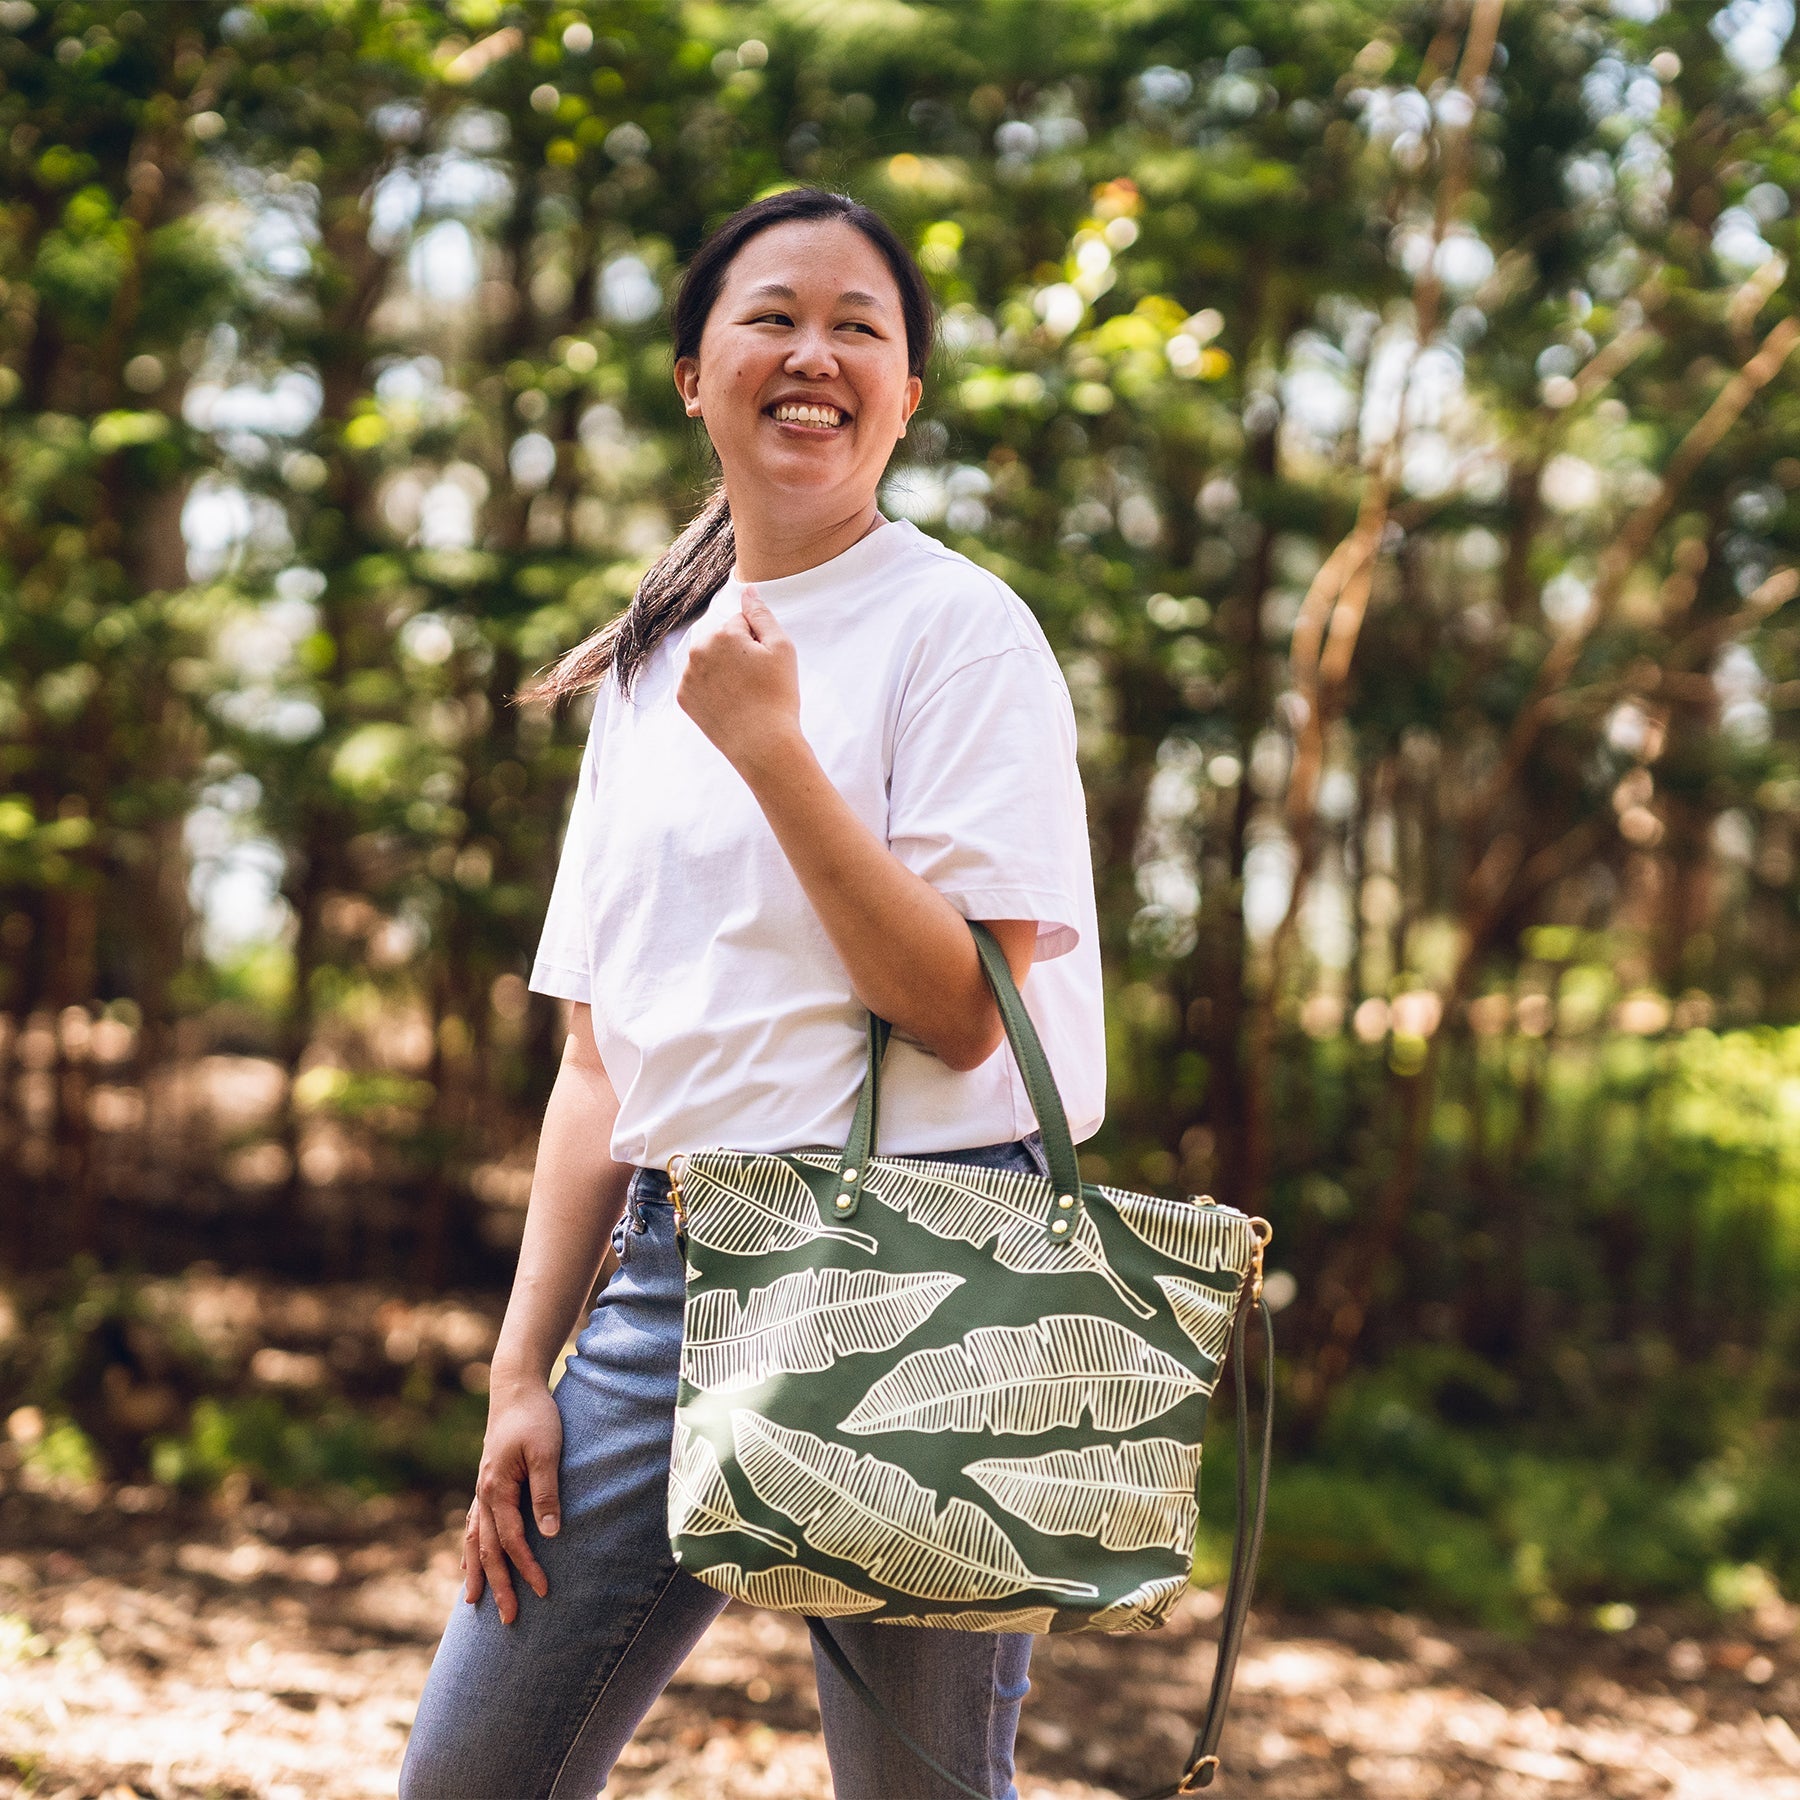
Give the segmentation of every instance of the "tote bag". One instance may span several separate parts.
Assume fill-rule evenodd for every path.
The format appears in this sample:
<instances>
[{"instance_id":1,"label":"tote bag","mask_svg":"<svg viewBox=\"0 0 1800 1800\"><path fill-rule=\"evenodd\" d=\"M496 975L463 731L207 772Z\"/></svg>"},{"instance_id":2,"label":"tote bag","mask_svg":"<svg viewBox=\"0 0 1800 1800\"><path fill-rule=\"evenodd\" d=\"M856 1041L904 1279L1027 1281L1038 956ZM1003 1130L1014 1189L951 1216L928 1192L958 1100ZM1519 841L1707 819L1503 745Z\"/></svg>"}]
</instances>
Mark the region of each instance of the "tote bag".
<instances>
[{"instance_id":1,"label":"tote bag","mask_svg":"<svg viewBox=\"0 0 1800 1800\"><path fill-rule=\"evenodd\" d=\"M876 1154L885 1021L870 1019L867 1073L845 1148L774 1153L711 1149L672 1159L670 1174L688 1281L667 1520L674 1559L696 1577L747 1603L805 1615L985 1632L1137 1632L1161 1625L1190 1583L1207 1406L1235 1337L1241 1397L1243 1320L1259 1296L1267 1223L1208 1200L1170 1199L1084 1182L1050 1067L996 938L970 925L1040 1127L1049 1176ZM1243 1504L1226 1621L1246 1608L1260 1522L1247 1542ZM827 1631L822 1639L847 1679L863 1687ZM1240 1502L1249 1459L1239 1455Z\"/></svg>"}]
</instances>

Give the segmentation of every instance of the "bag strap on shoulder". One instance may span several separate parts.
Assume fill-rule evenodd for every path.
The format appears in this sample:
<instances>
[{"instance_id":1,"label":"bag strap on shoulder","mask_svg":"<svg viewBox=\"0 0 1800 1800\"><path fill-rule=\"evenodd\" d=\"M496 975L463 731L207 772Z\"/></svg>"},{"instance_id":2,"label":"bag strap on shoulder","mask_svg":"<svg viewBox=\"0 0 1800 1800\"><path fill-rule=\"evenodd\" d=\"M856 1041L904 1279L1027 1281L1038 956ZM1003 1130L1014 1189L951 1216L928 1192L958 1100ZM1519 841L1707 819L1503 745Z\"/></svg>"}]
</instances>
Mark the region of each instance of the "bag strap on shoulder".
<instances>
[{"instance_id":1,"label":"bag strap on shoulder","mask_svg":"<svg viewBox=\"0 0 1800 1800\"><path fill-rule=\"evenodd\" d=\"M1237 1520L1215 1664L1206 1709L1182 1775L1173 1783L1140 1796L1136 1800L1171 1800L1200 1792L1211 1784L1221 1764L1217 1753L1247 1621L1265 1522L1273 1428L1272 1406L1275 1365L1271 1313L1266 1301L1246 1289L1234 1321L1232 1347L1237 1405ZM894 1717L858 1672L822 1620L809 1617L807 1625L824 1656L877 1721L954 1791L975 1800L992 1800L990 1795L965 1783L936 1760ZM1264 1401L1260 1451L1252 1494L1248 1392L1246 1364L1248 1319L1252 1310L1257 1311L1264 1341Z\"/></svg>"},{"instance_id":2,"label":"bag strap on shoulder","mask_svg":"<svg viewBox=\"0 0 1800 1800\"><path fill-rule=\"evenodd\" d=\"M983 971L993 992L1009 1044L1022 1075L1044 1145L1054 1197L1044 1219L1047 1235L1060 1238L1072 1235L1081 1215L1083 1194L1077 1158L1067 1118L1048 1059L997 939L984 923L969 921ZM834 1215L843 1220L855 1216L870 1161L878 1151L880 1072L891 1030L889 1023L870 1014L868 1026L868 1065L843 1156L839 1190L834 1201Z\"/></svg>"}]
</instances>

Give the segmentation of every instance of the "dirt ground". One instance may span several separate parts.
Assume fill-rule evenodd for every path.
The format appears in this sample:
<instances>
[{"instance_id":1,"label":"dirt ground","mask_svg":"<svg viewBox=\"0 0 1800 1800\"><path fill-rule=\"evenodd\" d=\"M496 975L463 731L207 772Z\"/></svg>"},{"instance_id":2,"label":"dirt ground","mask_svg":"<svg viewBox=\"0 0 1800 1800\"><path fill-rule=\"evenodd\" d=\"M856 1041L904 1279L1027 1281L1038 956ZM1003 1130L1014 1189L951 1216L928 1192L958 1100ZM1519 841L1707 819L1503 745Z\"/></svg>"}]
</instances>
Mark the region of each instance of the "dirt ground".
<instances>
[{"instance_id":1,"label":"dirt ground","mask_svg":"<svg viewBox=\"0 0 1800 1800\"><path fill-rule=\"evenodd\" d=\"M336 1800L391 1795L417 1693L456 1580L456 1523L390 1502L314 1515L256 1504L177 1510L155 1491L123 1489L81 1509L17 1490L0 1501L0 1795L86 1800ZM1800 1614L1776 1606L1732 1634L1680 1638L1653 1621L1613 1634L1574 1628L1524 1646L1403 1616L1255 1617L1242 1661L1217 1792L1293 1800L1364 1794L1470 1800L1592 1796L1800 1800ZM804 1629L795 1621L733 1607L723 1616L647 1719L608 1791L645 1800L821 1800L830 1793ZM1216 1594L1194 1593L1165 1632L1135 1639L1049 1640L1038 1647L1019 1746L1021 1800L1099 1800L1160 1785L1178 1768L1210 1674Z\"/></svg>"}]
</instances>

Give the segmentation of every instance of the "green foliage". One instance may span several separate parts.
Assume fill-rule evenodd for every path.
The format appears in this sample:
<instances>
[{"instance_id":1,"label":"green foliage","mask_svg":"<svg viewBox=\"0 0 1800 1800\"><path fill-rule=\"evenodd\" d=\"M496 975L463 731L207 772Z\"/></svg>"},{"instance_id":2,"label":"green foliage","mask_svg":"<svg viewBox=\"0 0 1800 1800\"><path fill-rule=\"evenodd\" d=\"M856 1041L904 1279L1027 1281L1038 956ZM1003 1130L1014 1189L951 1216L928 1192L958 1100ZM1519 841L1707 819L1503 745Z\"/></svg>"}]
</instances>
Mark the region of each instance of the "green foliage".
<instances>
[{"instance_id":1,"label":"green foliage","mask_svg":"<svg viewBox=\"0 0 1800 1800\"><path fill-rule=\"evenodd\" d=\"M350 1300L339 1317L314 1306L299 1315L325 1343L358 1345L373 1331L377 1342L349 1376L313 1351L282 1351L272 1378L249 1355L257 1340L240 1328L221 1336L217 1325L243 1302L227 1293L195 1296L184 1281L158 1283L77 1265L52 1278L18 1284L2 1297L9 1328L0 1339L0 1413L36 1408L36 1423L20 1435L20 1465L28 1480L52 1488L139 1477L204 1492L236 1473L263 1489L350 1489L364 1494L464 1484L478 1456L486 1415L486 1399L460 1380L454 1360L417 1345L398 1361L380 1352L380 1328Z\"/></svg>"},{"instance_id":2,"label":"green foliage","mask_svg":"<svg viewBox=\"0 0 1800 1800\"><path fill-rule=\"evenodd\" d=\"M466 1394L447 1395L427 1408L401 1403L370 1411L337 1404L296 1405L277 1396L264 1394L234 1399L201 1398L193 1407L185 1436L157 1438L148 1446L149 1468L159 1483L204 1491L235 1473L251 1478L261 1490L346 1490L361 1494L463 1485L479 1456L486 1419L485 1400Z\"/></svg>"},{"instance_id":3,"label":"green foliage","mask_svg":"<svg viewBox=\"0 0 1800 1800\"><path fill-rule=\"evenodd\" d=\"M380 1172L333 1207L425 1203L424 1274L441 1274L472 1171L528 1141L555 1063L555 1010L523 992L584 724L514 704L529 674L617 611L692 509L711 466L668 381L667 302L694 247L734 206L788 181L836 186L880 207L918 252L945 310L923 402L881 499L1012 583L1042 619L1076 698L1111 1002L1109 1123L1085 1152L1096 1177L1213 1192L1271 1216L1294 1281L1292 1393L1327 1461L1290 1491L1295 1542L1327 1541L1336 1481L1371 1585L1446 1592L1480 1615L1793 1563L1779 1524L1792 1456L1758 1424L1794 1409L1800 993L1800 630L1794 623L1800 444L1790 348L1800 175L1792 49L1750 42L1712 0L1674 0L1648 22L1606 5L1515 0L1489 63L1460 13L1341 0L1172 7L936 0L891 7L287 0L184 6L44 0L0 26L0 1010L17 1019L128 1004L148 1049L247 1035L304 1083L281 1130L301 1203L304 1131L327 1122ZM105 1406L71 1371L144 1323L78 1284L32 1380L112 1459ZM241 1456L307 1470L309 1418L231 1394L210 1424L162 1431L185 1472ZM195 894L267 870L270 916L248 942L228 937ZM1419 1341L1466 1351L1461 1383L1388 1391ZM1507 1464L1447 1392L1542 1435ZM1706 1510L1717 1468L1736 1469L1729 1526ZM1667 1496L1634 1503L1625 1469Z\"/></svg>"},{"instance_id":4,"label":"green foliage","mask_svg":"<svg viewBox=\"0 0 1800 1800\"><path fill-rule=\"evenodd\" d=\"M1533 1418L1516 1377L1460 1352L1424 1348L1351 1380L1338 1395L1315 1450L1298 1464L1284 1461L1272 1486L1261 1590L1305 1608L1334 1604L1412 1607L1517 1633L1609 1605L1709 1598L1721 1611L1740 1610L1774 1587L1791 1594L1800 1583L1800 1435L1732 1421L1715 1370L1670 1373L1662 1388L1571 1431L1569 1420ZM1229 1545L1233 1458L1223 1444L1208 1450L1202 1548L1216 1564ZM1676 1469L1634 1450L1658 1433L1645 1414L1684 1410L1713 1447Z\"/></svg>"}]
</instances>

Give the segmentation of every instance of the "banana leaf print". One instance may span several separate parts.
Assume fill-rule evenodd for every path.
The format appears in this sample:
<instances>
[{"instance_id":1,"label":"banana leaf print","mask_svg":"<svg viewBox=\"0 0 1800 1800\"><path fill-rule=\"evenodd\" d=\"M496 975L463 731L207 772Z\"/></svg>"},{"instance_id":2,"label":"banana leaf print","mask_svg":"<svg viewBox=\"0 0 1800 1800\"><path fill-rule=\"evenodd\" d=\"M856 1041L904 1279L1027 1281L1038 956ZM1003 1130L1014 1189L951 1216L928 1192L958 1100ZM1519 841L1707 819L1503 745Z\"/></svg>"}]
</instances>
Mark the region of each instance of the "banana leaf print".
<instances>
[{"instance_id":1,"label":"banana leaf print","mask_svg":"<svg viewBox=\"0 0 1800 1800\"><path fill-rule=\"evenodd\" d=\"M1083 1630L1112 1633L1146 1631L1161 1627L1189 1584L1185 1574L1147 1580L1106 1607L1092 1614Z\"/></svg>"},{"instance_id":2,"label":"banana leaf print","mask_svg":"<svg viewBox=\"0 0 1800 1800\"><path fill-rule=\"evenodd\" d=\"M1078 1425L1086 1412L1095 1430L1115 1433L1130 1430L1207 1388L1188 1368L1123 1325L1092 1314L1052 1314L1027 1327L976 1327L957 1344L910 1353L872 1387L839 1426L844 1433L978 1431L1027 1436Z\"/></svg>"},{"instance_id":3,"label":"banana leaf print","mask_svg":"<svg viewBox=\"0 0 1800 1800\"><path fill-rule=\"evenodd\" d=\"M1156 1275L1156 1281L1168 1300L1177 1322L1199 1351L1217 1367L1223 1363L1236 1307L1236 1299L1204 1285L1173 1276Z\"/></svg>"},{"instance_id":4,"label":"banana leaf print","mask_svg":"<svg viewBox=\"0 0 1800 1800\"><path fill-rule=\"evenodd\" d=\"M729 1288L712 1289L696 1295L686 1314L681 1374L694 1388L724 1393L756 1384L776 1374L817 1373L830 1369L839 1357L890 1351L921 1325L964 1280L951 1272L892 1274L879 1271L829 1268L797 1270L750 1292L742 1300Z\"/></svg>"},{"instance_id":5,"label":"banana leaf print","mask_svg":"<svg viewBox=\"0 0 1800 1800\"><path fill-rule=\"evenodd\" d=\"M1000 1611L968 1610L955 1613L883 1618L873 1623L971 1631L1022 1632L1043 1635L1051 1631L1056 1614L1054 1608L1040 1607Z\"/></svg>"},{"instance_id":6,"label":"banana leaf print","mask_svg":"<svg viewBox=\"0 0 1800 1800\"><path fill-rule=\"evenodd\" d=\"M746 1603L771 1609L797 1612L816 1617L848 1616L876 1610L885 1603L880 1599L860 1592L827 1575L790 1563L746 1574L739 1564L726 1563L692 1571L698 1578Z\"/></svg>"},{"instance_id":7,"label":"banana leaf print","mask_svg":"<svg viewBox=\"0 0 1800 1800\"><path fill-rule=\"evenodd\" d=\"M796 1524L811 1547L865 1570L872 1578L903 1593L938 1601L974 1601L999 1598L1030 1589L1077 1598L1099 1594L1091 1584L1034 1576L1000 1527L975 1505L954 1497L939 1512L936 1495L898 1467L803 1431L780 1426L745 1408L731 1413L738 1466L761 1501Z\"/></svg>"},{"instance_id":8,"label":"banana leaf print","mask_svg":"<svg viewBox=\"0 0 1800 1800\"><path fill-rule=\"evenodd\" d=\"M1103 1190L1126 1226L1146 1244L1173 1260L1210 1272L1228 1271L1241 1275L1249 1268L1252 1242L1246 1217L1230 1209L1187 1201L1176 1202L1107 1187Z\"/></svg>"},{"instance_id":9,"label":"banana leaf print","mask_svg":"<svg viewBox=\"0 0 1800 1800\"><path fill-rule=\"evenodd\" d=\"M793 1168L776 1157L729 1158L727 1173L710 1166L708 1157L700 1154L689 1158L681 1183L687 1235L693 1242L724 1253L747 1257L788 1250L821 1238L847 1242L873 1255L879 1246L873 1236L850 1228L829 1226L822 1220L812 1191Z\"/></svg>"},{"instance_id":10,"label":"banana leaf print","mask_svg":"<svg viewBox=\"0 0 1800 1800\"><path fill-rule=\"evenodd\" d=\"M969 1465L964 1472L1005 1510L1045 1534L1097 1538L1105 1550L1128 1551L1154 1547L1191 1555L1199 1516L1195 1490L1202 1447L1160 1436L1117 1444L1095 1444L1079 1450L1066 1449L1031 1458L981 1460Z\"/></svg>"},{"instance_id":11,"label":"banana leaf print","mask_svg":"<svg viewBox=\"0 0 1800 1800\"><path fill-rule=\"evenodd\" d=\"M1131 1289L1111 1266L1095 1222L1084 1212L1068 1239L1051 1238L1044 1229L1049 1189L1039 1177L949 1164L911 1165L902 1160L877 1162L864 1194L905 1215L912 1223L935 1236L981 1248L991 1244L993 1259L1013 1273L1070 1275L1083 1272L1102 1279L1134 1315L1148 1320L1157 1310Z\"/></svg>"},{"instance_id":12,"label":"banana leaf print","mask_svg":"<svg viewBox=\"0 0 1800 1800\"><path fill-rule=\"evenodd\" d=\"M711 1441L691 1431L677 1415L675 1422L668 1503L668 1527L672 1538L680 1534L707 1536L734 1531L767 1544L793 1558L798 1552L793 1539L757 1526L743 1518L731 1495Z\"/></svg>"}]
</instances>

